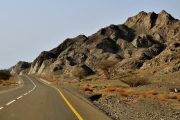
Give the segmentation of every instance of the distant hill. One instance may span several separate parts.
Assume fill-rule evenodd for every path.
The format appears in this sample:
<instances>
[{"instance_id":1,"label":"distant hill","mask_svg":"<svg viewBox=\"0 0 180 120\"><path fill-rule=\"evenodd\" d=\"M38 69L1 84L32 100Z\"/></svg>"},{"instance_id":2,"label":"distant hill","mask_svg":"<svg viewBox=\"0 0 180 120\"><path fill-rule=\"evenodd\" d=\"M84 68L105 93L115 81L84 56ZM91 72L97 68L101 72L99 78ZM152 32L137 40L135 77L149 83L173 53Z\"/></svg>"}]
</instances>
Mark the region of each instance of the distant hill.
<instances>
[{"instance_id":1,"label":"distant hill","mask_svg":"<svg viewBox=\"0 0 180 120\"><path fill-rule=\"evenodd\" d=\"M31 63L23 61L19 61L18 63L9 69L10 73L13 75L25 73L28 73L28 71L31 65Z\"/></svg>"}]
</instances>

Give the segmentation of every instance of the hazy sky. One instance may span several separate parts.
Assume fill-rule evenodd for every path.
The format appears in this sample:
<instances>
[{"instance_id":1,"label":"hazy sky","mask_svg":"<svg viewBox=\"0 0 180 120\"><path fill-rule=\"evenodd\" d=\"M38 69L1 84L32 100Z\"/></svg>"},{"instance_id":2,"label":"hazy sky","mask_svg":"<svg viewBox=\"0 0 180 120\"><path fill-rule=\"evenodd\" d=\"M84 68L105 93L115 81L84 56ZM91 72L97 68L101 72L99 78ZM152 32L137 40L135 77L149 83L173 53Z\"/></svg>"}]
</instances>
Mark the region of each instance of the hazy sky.
<instances>
[{"instance_id":1,"label":"hazy sky","mask_svg":"<svg viewBox=\"0 0 180 120\"><path fill-rule=\"evenodd\" d=\"M163 9L172 14L175 18L180 19L180 0L0 0L0 69L9 67L15 64L20 60L27 61L32 61L38 56L41 51L49 50L57 46L65 39L69 37L74 37L80 34L90 35L94 33L103 27L107 26L111 24L120 24L124 22L129 17L135 15L140 11L145 10L143 11L149 12L154 11L159 13Z\"/></svg>"}]
</instances>

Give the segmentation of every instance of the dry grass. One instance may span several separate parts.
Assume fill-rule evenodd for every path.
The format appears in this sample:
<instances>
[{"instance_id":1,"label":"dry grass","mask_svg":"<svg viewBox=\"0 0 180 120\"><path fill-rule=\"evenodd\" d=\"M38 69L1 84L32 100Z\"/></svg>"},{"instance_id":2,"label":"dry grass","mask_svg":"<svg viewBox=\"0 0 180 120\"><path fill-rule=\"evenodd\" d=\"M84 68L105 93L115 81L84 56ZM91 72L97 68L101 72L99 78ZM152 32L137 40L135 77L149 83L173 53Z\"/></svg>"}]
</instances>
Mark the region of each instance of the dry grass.
<instances>
[{"instance_id":1,"label":"dry grass","mask_svg":"<svg viewBox=\"0 0 180 120\"><path fill-rule=\"evenodd\" d=\"M81 90L85 91L89 91L92 92L93 90L93 89L86 87L81 87Z\"/></svg>"},{"instance_id":2,"label":"dry grass","mask_svg":"<svg viewBox=\"0 0 180 120\"><path fill-rule=\"evenodd\" d=\"M155 90L148 90L150 91L145 91L141 93L140 94L147 98L153 98L158 95L157 91L156 93Z\"/></svg>"},{"instance_id":3,"label":"dry grass","mask_svg":"<svg viewBox=\"0 0 180 120\"><path fill-rule=\"evenodd\" d=\"M81 88L80 89L85 92L93 92L93 88L88 85L83 85L79 87Z\"/></svg>"},{"instance_id":4,"label":"dry grass","mask_svg":"<svg viewBox=\"0 0 180 120\"><path fill-rule=\"evenodd\" d=\"M99 92L103 94L101 95L110 96L115 95L123 97L125 97L125 98L130 96L134 96L131 102L134 103L135 103L145 100L147 98L154 99L162 101L172 100L176 100L180 101L180 94L178 93L169 92L163 93L158 93L157 90L146 90L142 92L140 91L136 91L135 89L126 87L114 86L110 86L100 90Z\"/></svg>"},{"instance_id":5,"label":"dry grass","mask_svg":"<svg viewBox=\"0 0 180 120\"><path fill-rule=\"evenodd\" d=\"M177 99L179 102L180 100L180 94L178 94Z\"/></svg>"},{"instance_id":6,"label":"dry grass","mask_svg":"<svg viewBox=\"0 0 180 120\"><path fill-rule=\"evenodd\" d=\"M169 92L171 93L165 93L158 95L158 99L162 101L171 100L169 99L173 100L177 100L180 101L180 94L179 93L175 93Z\"/></svg>"},{"instance_id":7,"label":"dry grass","mask_svg":"<svg viewBox=\"0 0 180 120\"><path fill-rule=\"evenodd\" d=\"M9 71L5 70L0 70L0 85L5 86L14 85L18 84L16 82L16 77L12 77Z\"/></svg>"},{"instance_id":8,"label":"dry grass","mask_svg":"<svg viewBox=\"0 0 180 120\"><path fill-rule=\"evenodd\" d=\"M176 93L169 93L168 95L168 99L177 99L178 97L177 98L178 94Z\"/></svg>"},{"instance_id":9,"label":"dry grass","mask_svg":"<svg viewBox=\"0 0 180 120\"><path fill-rule=\"evenodd\" d=\"M134 94L134 90L133 90L130 88L117 88L116 91L117 95L121 96L126 97L130 96Z\"/></svg>"},{"instance_id":10,"label":"dry grass","mask_svg":"<svg viewBox=\"0 0 180 120\"><path fill-rule=\"evenodd\" d=\"M114 92L116 89L117 88L113 86L109 86L101 90L101 92Z\"/></svg>"},{"instance_id":11,"label":"dry grass","mask_svg":"<svg viewBox=\"0 0 180 120\"><path fill-rule=\"evenodd\" d=\"M133 99L130 103L134 103L133 104L143 101L145 99L143 95L139 95L137 98Z\"/></svg>"},{"instance_id":12,"label":"dry grass","mask_svg":"<svg viewBox=\"0 0 180 120\"><path fill-rule=\"evenodd\" d=\"M166 101L168 97L167 94L160 94L159 96L158 94L158 99L161 101Z\"/></svg>"},{"instance_id":13,"label":"dry grass","mask_svg":"<svg viewBox=\"0 0 180 120\"><path fill-rule=\"evenodd\" d=\"M113 72L112 69L117 63L118 65L118 61L110 60L105 60L107 61L103 61L97 64L98 67L103 71L105 76L107 80L110 80L111 78L111 73Z\"/></svg>"},{"instance_id":14,"label":"dry grass","mask_svg":"<svg viewBox=\"0 0 180 120\"><path fill-rule=\"evenodd\" d=\"M17 80L16 79L18 78L14 77L10 77L12 78L9 78L9 80L2 80L0 84L3 86L16 85L17 85Z\"/></svg>"},{"instance_id":15,"label":"dry grass","mask_svg":"<svg viewBox=\"0 0 180 120\"><path fill-rule=\"evenodd\" d=\"M119 96L127 97L133 94L134 92L134 90L130 88L128 88L117 86L110 86L108 87L107 87L103 89L100 90L100 94L101 92L102 94L107 96L108 94L112 95L115 94Z\"/></svg>"},{"instance_id":16,"label":"dry grass","mask_svg":"<svg viewBox=\"0 0 180 120\"><path fill-rule=\"evenodd\" d=\"M144 78L136 76L137 77L128 78L125 80L120 80L123 82L127 84L131 87L135 87L142 86L150 84L149 80L146 78Z\"/></svg>"},{"instance_id":17,"label":"dry grass","mask_svg":"<svg viewBox=\"0 0 180 120\"><path fill-rule=\"evenodd\" d=\"M82 79L86 76L85 73L85 71L81 68L75 68L73 72L73 75L79 79L81 80Z\"/></svg>"}]
</instances>

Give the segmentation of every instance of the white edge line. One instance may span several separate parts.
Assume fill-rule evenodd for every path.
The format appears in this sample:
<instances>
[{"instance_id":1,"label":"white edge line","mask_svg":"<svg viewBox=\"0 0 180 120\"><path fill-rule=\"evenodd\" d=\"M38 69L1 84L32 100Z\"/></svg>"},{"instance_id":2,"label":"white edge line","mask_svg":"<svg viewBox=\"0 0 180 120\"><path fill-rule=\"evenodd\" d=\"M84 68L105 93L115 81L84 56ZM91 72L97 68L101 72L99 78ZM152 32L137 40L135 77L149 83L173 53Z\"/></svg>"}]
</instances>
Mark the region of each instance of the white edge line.
<instances>
[{"instance_id":1,"label":"white edge line","mask_svg":"<svg viewBox=\"0 0 180 120\"><path fill-rule=\"evenodd\" d=\"M16 101L17 100L13 100L8 103L5 105L9 105Z\"/></svg>"},{"instance_id":2,"label":"white edge line","mask_svg":"<svg viewBox=\"0 0 180 120\"><path fill-rule=\"evenodd\" d=\"M52 84L46 80L45 80L41 78L40 79L41 81L48 85Z\"/></svg>"},{"instance_id":3,"label":"white edge line","mask_svg":"<svg viewBox=\"0 0 180 120\"><path fill-rule=\"evenodd\" d=\"M0 107L0 110L4 108L5 107Z\"/></svg>"}]
</instances>

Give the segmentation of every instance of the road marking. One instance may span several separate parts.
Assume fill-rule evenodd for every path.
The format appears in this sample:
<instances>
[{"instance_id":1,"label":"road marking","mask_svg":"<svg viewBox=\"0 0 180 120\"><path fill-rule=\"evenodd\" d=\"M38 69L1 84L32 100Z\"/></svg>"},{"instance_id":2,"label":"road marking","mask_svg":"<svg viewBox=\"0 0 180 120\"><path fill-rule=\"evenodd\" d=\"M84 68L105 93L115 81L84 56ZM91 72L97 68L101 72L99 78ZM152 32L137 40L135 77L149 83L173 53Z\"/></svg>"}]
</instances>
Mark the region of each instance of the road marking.
<instances>
[{"instance_id":1,"label":"road marking","mask_svg":"<svg viewBox=\"0 0 180 120\"><path fill-rule=\"evenodd\" d=\"M41 81L48 85L52 84L51 83L41 78L40 79Z\"/></svg>"},{"instance_id":2,"label":"road marking","mask_svg":"<svg viewBox=\"0 0 180 120\"><path fill-rule=\"evenodd\" d=\"M36 86L37 87L35 83L30 79L27 77L31 82L34 86L31 90L23 94L26 95L30 93L34 90L35 90ZM16 100L13 100L9 102L6 104L7 106L15 102L15 101L20 99L24 96L22 95L18 97L17 96ZM5 107L0 107L0 110L4 108Z\"/></svg>"},{"instance_id":3,"label":"road marking","mask_svg":"<svg viewBox=\"0 0 180 120\"><path fill-rule=\"evenodd\" d=\"M5 105L7 105L7 106L11 104L17 100L13 100L11 101Z\"/></svg>"},{"instance_id":4,"label":"road marking","mask_svg":"<svg viewBox=\"0 0 180 120\"><path fill-rule=\"evenodd\" d=\"M36 84L28 77L29 80L33 83L34 87L33 89L34 89L36 88Z\"/></svg>"},{"instance_id":5,"label":"road marking","mask_svg":"<svg viewBox=\"0 0 180 120\"><path fill-rule=\"evenodd\" d=\"M25 95L29 94L27 93L23 94Z\"/></svg>"},{"instance_id":6,"label":"road marking","mask_svg":"<svg viewBox=\"0 0 180 120\"><path fill-rule=\"evenodd\" d=\"M20 99L24 96L20 96L16 99Z\"/></svg>"},{"instance_id":7,"label":"road marking","mask_svg":"<svg viewBox=\"0 0 180 120\"><path fill-rule=\"evenodd\" d=\"M57 89L61 96L69 107L71 109L78 119L79 120L83 120L83 119L79 113L77 111L70 103L60 90L58 88L54 87L56 89Z\"/></svg>"},{"instance_id":8,"label":"road marking","mask_svg":"<svg viewBox=\"0 0 180 120\"><path fill-rule=\"evenodd\" d=\"M44 83L46 85L55 89L60 93L60 95L68 106L76 116L78 119L79 120L84 120L81 116L77 111L71 104L63 94L58 88L51 86L50 85L45 83L46 82L41 82ZM38 79L41 81L42 81L42 79Z\"/></svg>"}]
</instances>

